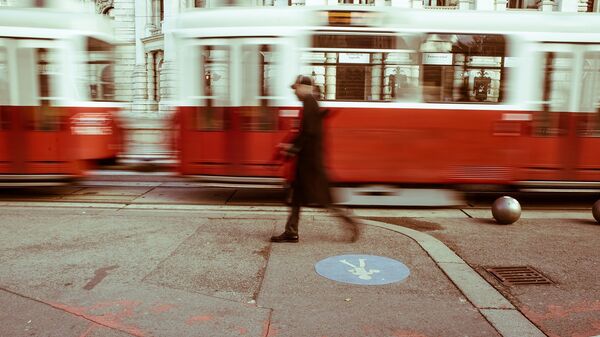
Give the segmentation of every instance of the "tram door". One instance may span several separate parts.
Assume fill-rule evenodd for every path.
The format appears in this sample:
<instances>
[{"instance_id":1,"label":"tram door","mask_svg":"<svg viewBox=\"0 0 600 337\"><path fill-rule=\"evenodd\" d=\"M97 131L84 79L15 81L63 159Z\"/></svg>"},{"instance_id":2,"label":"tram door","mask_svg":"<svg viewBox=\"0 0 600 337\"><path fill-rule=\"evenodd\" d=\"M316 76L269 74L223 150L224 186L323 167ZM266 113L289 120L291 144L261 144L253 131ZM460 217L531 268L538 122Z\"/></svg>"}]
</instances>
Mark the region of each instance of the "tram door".
<instances>
[{"instance_id":1,"label":"tram door","mask_svg":"<svg viewBox=\"0 0 600 337\"><path fill-rule=\"evenodd\" d=\"M10 146L9 148L10 110L10 87L7 47L4 40L0 39L0 173L5 173L9 172L11 161L9 154Z\"/></svg>"},{"instance_id":2,"label":"tram door","mask_svg":"<svg viewBox=\"0 0 600 337\"><path fill-rule=\"evenodd\" d=\"M61 52L56 42L44 40L6 39L2 43L5 47L5 62L8 66L6 72L9 86L7 91L10 95L10 104L3 105L0 114L0 118L3 147L1 160L4 165L0 166L4 173L31 174L52 173L64 173L68 168L67 163L73 160L74 143L70 142L68 128L64 125L65 117L61 113L61 109L55 106L55 102L60 99L59 95L61 82L61 72L65 72L61 59Z\"/></svg>"},{"instance_id":3,"label":"tram door","mask_svg":"<svg viewBox=\"0 0 600 337\"><path fill-rule=\"evenodd\" d=\"M569 150L573 145L572 138L568 136L570 127L569 113L571 109L572 85L574 81L574 65L576 61L575 51L571 45L543 44L537 53L538 75L539 82L533 82L537 86L540 103L533 115L532 122L529 163L527 163L528 176L529 180L550 181L572 179L572 160Z\"/></svg>"},{"instance_id":4,"label":"tram door","mask_svg":"<svg viewBox=\"0 0 600 337\"><path fill-rule=\"evenodd\" d=\"M204 105L199 111L197 123L200 143L197 149L205 174L237 176L276 176L278 168L273 157L276 144L282 138L278 123L278 110L275 106L282 90L282 84L278 82L278 71L281 49L275 39L234 38L216 41L206 40L199 47Z\"/></svg>"},{"instance_id":5,"label":"tram door","mask_svg":"<svg viewBox=\"0 0 600 337\"><path fill-rule=\"evenodd\" d=\"M578 149L575 160L576 176L576 180L585 181L600 181L600 66L600 45L583 45L580 47L579 64L580 70L579 83L577 89L578 94L576 97L578 106L575 123Z\"/></svg>"},{"instance_id":6,"label":"tram door","mask_svg":"<svg viewBox=\"0 0 600 337\"><path fill-rule=\"evenodd\" d=\"M540 89L541 103L533 118L529 171L531 180L561 180L565 181L588 180L600 180L600 160L597 155L600 148L600 143L597 139L600 135L597 129L598 118L592 107L599 94L597 54L590 50L589 45L565 44L543 44L538 54L541 67L541 82Z\"/></svg>"}]
</instances>

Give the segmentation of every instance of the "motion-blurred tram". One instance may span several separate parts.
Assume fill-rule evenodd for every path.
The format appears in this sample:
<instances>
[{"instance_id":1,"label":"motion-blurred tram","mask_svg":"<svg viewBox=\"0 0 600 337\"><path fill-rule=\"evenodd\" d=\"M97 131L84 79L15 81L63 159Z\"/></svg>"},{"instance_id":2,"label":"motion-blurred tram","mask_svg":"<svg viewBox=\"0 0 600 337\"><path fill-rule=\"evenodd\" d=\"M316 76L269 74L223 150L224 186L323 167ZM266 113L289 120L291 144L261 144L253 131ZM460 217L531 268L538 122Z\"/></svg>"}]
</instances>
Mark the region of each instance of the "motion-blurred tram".
<instances>
[{"instance_id":1,"label":"motion-blurred tram","mask_svg":"<svg viewBox=\"0 0 600 337\"><path fill-rule=\"evenodd\" d=\"M178 46L179 102L176 113L181 174L195 177L210 185L276 186L285 183L289 170L273 156L276 146L298 127L300 105L289 86L299 73L314 78L321 106L329 111L326 126L326 161L331 179L354 203L389 204L409 187L426 188L525 190L600 191L600 15L577 13L440 11L397 9L360 9L339 6L327 8L217 9L183 13L173 25L172 33Z\"/></svg>"},{"instance_id":2,"label":"motion-blurred tram","mask_svg":"<svg viewBox=\"0 0 600 337\"><path fill-rule=\"evenodd\" d=\"M0 7L0 186L36 186L61 184L82 176L91 165L100 160L115 158L122 148L122 132L117 119L117 112L121 109L114 101L112 32L109 23L99 16L85 13L65 1L45 1L45 7ZM20 5L28 5L26 0Z\"/></svg>"}]
</instances>

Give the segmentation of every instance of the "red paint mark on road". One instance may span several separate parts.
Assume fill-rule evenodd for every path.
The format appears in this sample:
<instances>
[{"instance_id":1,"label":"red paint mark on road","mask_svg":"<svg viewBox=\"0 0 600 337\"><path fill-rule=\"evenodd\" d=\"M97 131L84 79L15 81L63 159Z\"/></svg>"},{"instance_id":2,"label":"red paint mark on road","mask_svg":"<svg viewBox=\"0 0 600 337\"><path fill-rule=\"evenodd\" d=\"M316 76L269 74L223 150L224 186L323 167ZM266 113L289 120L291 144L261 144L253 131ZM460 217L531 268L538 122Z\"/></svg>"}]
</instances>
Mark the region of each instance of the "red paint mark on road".
<instances>
[{"instance_id":1,"label":"red paint mark on road","mask_svg":"<svg viewBox=\"0 0 600 337\"><path fill-rule=\"evenodd\" d=\"M246 328L242 327L238 327L237 329L240 335L245 335L249 332L248 331Z\"/></svg>"},{"instance_id":2,"label":"red paint mark on road","mask_svg":"<svg viewBox=\"0 0 600 337\"><path fill-rule=\"evenodd\" d=\"M85 307L70 306L65 304L57 303L48 303L52 306L70 313L76 315L83 317L101 325L126 332L137 337L144 337L145 333L134 324L122 322L126 319L132 318L134 313L134 309L140 305L140 302L124 300L118 301L101 302L91 306Z\"/></svg>"},{"instance_id":3,"label":"red paint mark on road","mask_svg":"<svg viewBox=\"0 0 600 337\"><path fill-rule=\"evenodd\" d=\"M268 321L264 321L263 328L263 332L262 337L273 337L277 335L278 331L273 325L272 327L270 320L266 320Z\"/></svg>"},{"instance_id":4,"label":"red paint mark on road","mask_svg":"<svg viewBox=\"0 0 600 337\"><path fill-rule=\"evenodd\" d=\"M578 323L577 331L570 331L570 337L587 337L600 334L600 321L595 319L600 315L600 301L596 301L590 302L584 301L573 305L568 306L552 305L548 305L544 313L537 312L528 307L524 307L522 310L523 314L533 322L543 326L543 321L565 321L569 322L573 320L575 315L594 314L594 320L585 320L582 322ZM560 335L553 332L547 332L548 336L553 337L559 337Z\"/></svg>"},{"instance_id":5,"label":"red paint mark on road","mask_svg":"<svg viewBox=\"0 0 600 337\"><path fill-rule=\"evenodd\" d=\"M150 309L153 313L157 314L167 312L176 307L175 305L171 304L164 304L160 305L157 305L153 307Z\"/></svg>"},{"instance_id":6,"label":"red paint mark on road","mask_svg":"<svg viewBox=\"0 0 600 337\"><path fill-rule=\"evenodd\" d=\"M197 324L197 323L209 321L214 319L215 318L209 315L204 315L202 316L193 316L189 318L186 322L186 324L191 325Z\"/></svg>"},{"instance_id":7,"label":"red paint mark on road","mask_svg":"<svg viewBox=\"0 0 600 337\"><path fill-rule=\"evenodd\" d=\"M577 313L596 312L596 311L600 312L600 301L596 301L592 302L582 302L575 305L570 306L548 305L545 313L538 313L527 307L524 307L523 310L527 317L534 321L540 322L545 320L562 319Z\"/></svg>"}]
</instances>

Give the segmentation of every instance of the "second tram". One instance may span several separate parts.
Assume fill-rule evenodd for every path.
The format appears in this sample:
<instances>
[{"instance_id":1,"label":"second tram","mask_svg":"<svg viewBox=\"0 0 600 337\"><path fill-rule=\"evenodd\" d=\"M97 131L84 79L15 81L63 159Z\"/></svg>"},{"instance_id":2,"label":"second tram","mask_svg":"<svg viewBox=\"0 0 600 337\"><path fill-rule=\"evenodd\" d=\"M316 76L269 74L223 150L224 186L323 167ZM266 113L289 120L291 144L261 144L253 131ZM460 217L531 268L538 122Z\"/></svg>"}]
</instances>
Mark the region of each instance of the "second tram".
<instances>
[{"instance_id":1,"label":"second tram","mask_svg":"<svg viewBox=\"0 0 600 337\"><path fill-rule=\"evenodd\" d=\"M119 105L114 102L112 33L110 23L97 15L83 13L73 9L64 1L47 2L47 8L0 8L0 186L52 185L65 183L84 174L85 170L98 160L116 157L122 148L122 132L117 117Z\"/></svg>"}]
</instances>

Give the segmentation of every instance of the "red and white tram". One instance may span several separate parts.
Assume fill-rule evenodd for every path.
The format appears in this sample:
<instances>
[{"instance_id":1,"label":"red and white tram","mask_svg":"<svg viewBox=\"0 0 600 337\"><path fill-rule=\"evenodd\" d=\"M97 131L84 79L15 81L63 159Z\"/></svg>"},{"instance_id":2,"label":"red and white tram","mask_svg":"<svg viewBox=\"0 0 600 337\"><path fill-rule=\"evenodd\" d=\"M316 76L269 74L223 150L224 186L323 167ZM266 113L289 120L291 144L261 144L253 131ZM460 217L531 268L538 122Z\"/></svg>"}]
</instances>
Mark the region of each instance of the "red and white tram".
<instances>
[{"instance_id":1,"label":"red and white tram","mask_svg":"<svg viewBox=\"0 0 600 337\"><path fill-rule=\"evenodd\" d=\"M46 1L48 7L38 8L20 8L0 7L0 186L50 185L63 183L81 176L90 165L97 160L115 157L121 149L122 135L116 117L119 107L114 102L112 33L110 23L99 16L85 13L69 7L68 1Z\"/></svg>"},{"instance_id":2,"label":"red and white tram","mask_svg":"<svg viewBox=\"0 0 600 337\"><path fill-rule=\"evenodd\" d=\"M180 103L175 114L179 123L180 172L217 185L242 184L269 186L280 184L285 177L286 168L273 157L274 148L297 124L300 107L289 86L298 74L311 75L319 89L321 105L330 111L326 126L326 159L332 181L357 195L377 196L364 203L392 203L383 199L398 196L399 187L430 187L528 189L599 190L600 184L600 17L596 14L572 13L441 11L382 9L329 8L217 9L186 13L179 17L172 32L179 47L177 60L180 73Z\"/></svg>"}]
</instances>

